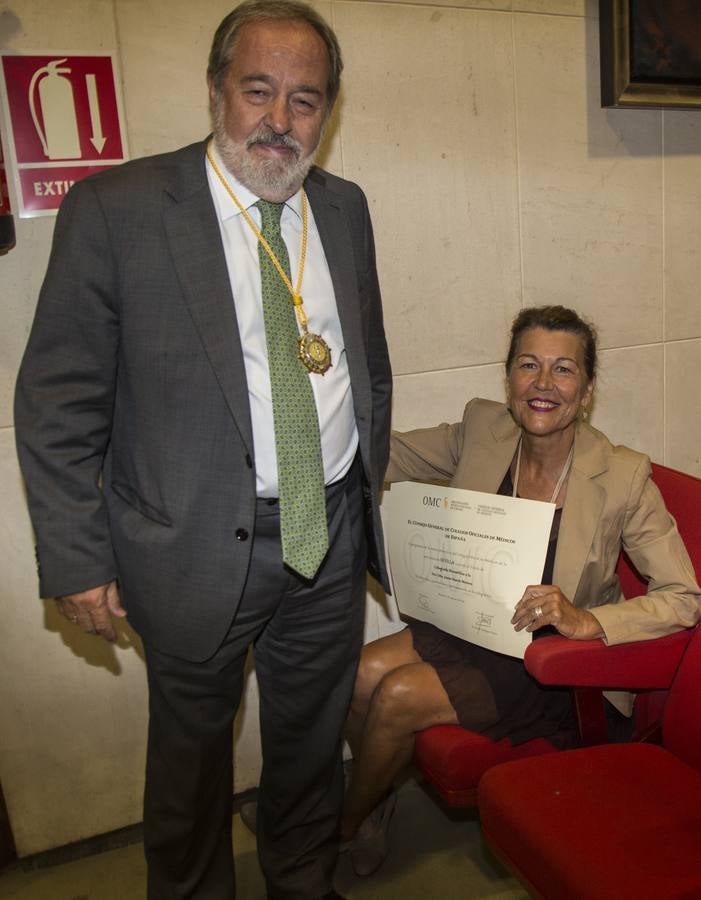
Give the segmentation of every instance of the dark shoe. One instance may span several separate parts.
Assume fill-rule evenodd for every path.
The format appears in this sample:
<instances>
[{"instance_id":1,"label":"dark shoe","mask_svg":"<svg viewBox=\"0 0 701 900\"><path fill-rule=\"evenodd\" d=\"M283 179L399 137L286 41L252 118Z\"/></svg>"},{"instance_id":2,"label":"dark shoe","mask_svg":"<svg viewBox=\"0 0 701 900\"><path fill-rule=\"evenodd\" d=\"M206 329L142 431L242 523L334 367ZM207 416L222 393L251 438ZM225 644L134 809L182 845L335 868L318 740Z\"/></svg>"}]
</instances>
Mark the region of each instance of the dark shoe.
<instances>
[{"instance_id":1,"label":"dark shoe","mask_svg":"<svg viewBox=\"0 0 701 900\"><path fill-rule=\"evenodd\" d=\"M361 824L355 837L349 849L352 866L356 874L361 877L367 876L375 872L383 863L387 855L388 850L387 841L390 822L396 806L396 793L392 792Z\"/></svg>"},{"instance_id":2,"label":"dark shoe","mask_svg":"<svg viewBox=\"0 0 701 900\"><path fill-rule=\"evenodd\" d=\"M243 823L253 835L257 834L257 800L252 800L242 804L239 810L239 814Z\"/></svg>"}]
</instances>

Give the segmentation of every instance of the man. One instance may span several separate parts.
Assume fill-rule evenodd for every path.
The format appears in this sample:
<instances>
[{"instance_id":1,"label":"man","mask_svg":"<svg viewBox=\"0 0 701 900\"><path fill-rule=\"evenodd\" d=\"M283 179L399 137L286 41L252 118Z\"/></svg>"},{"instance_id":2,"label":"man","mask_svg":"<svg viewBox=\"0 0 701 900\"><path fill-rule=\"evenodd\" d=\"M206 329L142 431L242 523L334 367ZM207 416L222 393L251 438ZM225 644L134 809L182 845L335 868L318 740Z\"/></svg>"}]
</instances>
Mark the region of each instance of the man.
<instances>
[{"instance_id":1,"label":"man","mask_svg":"<svg viewBox=\"0 0 701 900\"><path fill-rule=\"evenodd\" d=\"M231 848L232 722L241 695L245 654L253 642L260 690L264 764L259 797L259 852L270 898L331 898L342 790L341 738L362 639L366 566L386 584L377 496L387 460L391 381L367 203L359 188L311 166L338 90L342 61L334 33L312 9L298 2L249 0L226 17L215 34L208 70L214 141L131 163L81 182L66 197L57 220L53 251L17 387L16 430L36 535L42 597L56 597L60 611L84 630L115 640L112 616L126 615L143 638L149 684L150 716L144 823L150 898L229 898L235 896Z\"/></svg>"}]
</instances>

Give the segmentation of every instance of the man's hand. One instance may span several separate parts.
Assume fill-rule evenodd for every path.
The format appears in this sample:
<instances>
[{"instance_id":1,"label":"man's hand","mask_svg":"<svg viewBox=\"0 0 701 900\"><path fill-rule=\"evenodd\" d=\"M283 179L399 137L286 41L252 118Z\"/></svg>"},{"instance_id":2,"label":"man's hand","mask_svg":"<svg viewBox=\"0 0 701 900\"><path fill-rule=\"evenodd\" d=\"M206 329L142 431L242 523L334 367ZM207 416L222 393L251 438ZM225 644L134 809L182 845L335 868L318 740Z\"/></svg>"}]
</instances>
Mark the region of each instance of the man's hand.
<instances>
[{"instance_id":1,"label":"man's hand","mask_svg":"<svg viewBox=\"0 0 701 900\"><path fill-rule=\"evenodd\" d=\"M117 583L113 581L107 584L78 593L55 598L59 612L73 623L78 625L87 633L101 635L106 641L115 642L117 638L111 616L126 617L126 611L121 605Z\"/></svg>"},{"instance_id":2,"label":"man's hand","mask_svg":"<svg viewBox=\"0 0 701 900\"><path fill-rule=\"evenodd\" d=\"M604 632L594 614L586 610L575 607L556 585L531 585L526 588L523 596L517 605L511 621L517 631L525 630L532 632L546 625L553 625L559 633L568 638L579 640L588 640L604 637Z\"/></svg>"}]
</instances>

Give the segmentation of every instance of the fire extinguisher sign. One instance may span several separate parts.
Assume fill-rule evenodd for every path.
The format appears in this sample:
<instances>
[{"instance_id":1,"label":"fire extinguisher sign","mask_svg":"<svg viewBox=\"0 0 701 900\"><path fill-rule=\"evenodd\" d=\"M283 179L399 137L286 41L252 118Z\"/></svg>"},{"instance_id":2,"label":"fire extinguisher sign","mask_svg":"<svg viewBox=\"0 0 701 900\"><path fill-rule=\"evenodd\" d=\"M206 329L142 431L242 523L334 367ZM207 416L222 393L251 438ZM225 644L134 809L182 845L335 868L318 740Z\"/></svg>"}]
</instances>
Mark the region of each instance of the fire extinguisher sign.
<instances>
[{"instance_id":1,"label":"fire extinguisher sign","mask_svg":"<svg viewBox=\"0 0 701 900\"><path fill-rule=\"evenodd\" d=\"M70 186L90 174L120 164L128 158L123 123L122 107L115 59L111 56L1 54L0 85L8 137L7 163L15 181L20 217L54 215Z\"/></svg>"}]
</instances>

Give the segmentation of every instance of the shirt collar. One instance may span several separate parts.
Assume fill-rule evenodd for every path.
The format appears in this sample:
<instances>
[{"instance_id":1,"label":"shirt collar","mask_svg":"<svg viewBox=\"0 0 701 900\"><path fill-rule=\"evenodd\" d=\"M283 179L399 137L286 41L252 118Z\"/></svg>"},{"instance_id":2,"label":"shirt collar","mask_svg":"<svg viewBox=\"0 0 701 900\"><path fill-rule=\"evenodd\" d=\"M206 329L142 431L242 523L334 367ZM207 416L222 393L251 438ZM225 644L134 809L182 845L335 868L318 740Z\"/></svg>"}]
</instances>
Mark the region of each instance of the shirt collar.
<instances>
[{"instance_id":1,"label":"shirt collar","mask_svg":"<svg viewBox=\"0 0 701 900\"><path fill-rule=\"evenodd\" d=\"M220 220L223 222L241 215L240 211L231 198L211 164L206 159L206 165L208 180ZM222 160L214 142L210 144L212 155L220 171L243 206L248 211L260 198L251 191L229 172ZM283 216L289 209L301 222L302 212L301 189L286 201Z\"/></svg>"}]
</instances>

